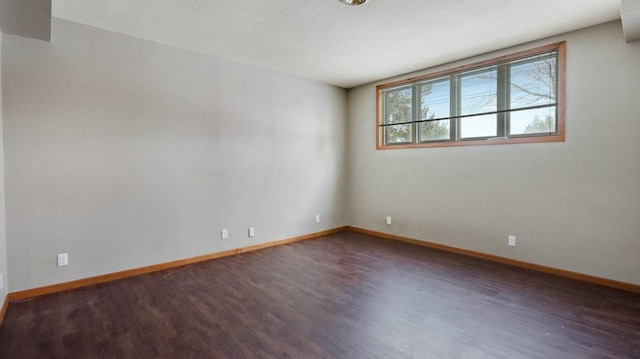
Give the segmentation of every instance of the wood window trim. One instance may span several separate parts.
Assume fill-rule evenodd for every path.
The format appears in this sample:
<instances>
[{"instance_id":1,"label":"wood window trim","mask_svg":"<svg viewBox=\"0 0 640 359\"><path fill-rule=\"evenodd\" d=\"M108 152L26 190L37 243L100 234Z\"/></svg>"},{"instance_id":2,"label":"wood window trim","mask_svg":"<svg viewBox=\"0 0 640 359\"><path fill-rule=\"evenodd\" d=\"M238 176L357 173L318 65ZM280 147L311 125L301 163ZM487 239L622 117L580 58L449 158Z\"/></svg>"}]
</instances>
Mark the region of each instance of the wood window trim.
<instances>
[{"instance_id":1,"label":"wood window trim","mask_svg":"<svg viewBox=\"0 0 640 359\"><path fill-rule=\"evenodd\" d=\"M566 42L563 41L489 59L422 75L383 84L376 86L376 150L442 147L467 146L511 144L531 143L565 142L565 112L566 90ZM556 75L557 81L557 103L556 134L543 136L500 138L488 140L473 140L412 143L391 145L384 145L384 132L382 124L383 118L383 111L382 90L416 83L471 70L537 55L551 51L557 51L557 71Z\"/></svg>"}]
</instances>

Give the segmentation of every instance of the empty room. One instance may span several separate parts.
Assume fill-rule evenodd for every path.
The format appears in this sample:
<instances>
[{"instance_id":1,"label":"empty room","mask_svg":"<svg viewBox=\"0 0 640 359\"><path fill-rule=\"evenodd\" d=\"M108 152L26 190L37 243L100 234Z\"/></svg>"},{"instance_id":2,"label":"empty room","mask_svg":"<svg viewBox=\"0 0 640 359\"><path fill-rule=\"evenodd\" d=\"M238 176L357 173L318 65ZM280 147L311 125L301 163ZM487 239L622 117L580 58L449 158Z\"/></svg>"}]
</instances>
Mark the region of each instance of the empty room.
<instances>
[{"instance_id":1,"label":"empty room","mask_svg":"<svg viewBox=\"0 0 640 359\"><path fill-rule=\"evenodd\" d=\"M640 0L402 0L233 1L229 0L0 0L0 358L640 358Z\"/></svg>"}]
</instances>

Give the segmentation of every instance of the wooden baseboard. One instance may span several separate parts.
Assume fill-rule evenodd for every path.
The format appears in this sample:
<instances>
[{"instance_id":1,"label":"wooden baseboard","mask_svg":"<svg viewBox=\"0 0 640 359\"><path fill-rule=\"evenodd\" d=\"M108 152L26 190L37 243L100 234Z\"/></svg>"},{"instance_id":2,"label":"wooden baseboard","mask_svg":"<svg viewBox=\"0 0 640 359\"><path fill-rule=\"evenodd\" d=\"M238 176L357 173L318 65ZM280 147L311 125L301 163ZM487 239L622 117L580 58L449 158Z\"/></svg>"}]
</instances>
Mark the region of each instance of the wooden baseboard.
<instances>
[{"instance_id":1,"label":"wooden baseboard","mask_svg":"<svg viewBox=\"0 0 640 359\"><path fill-rule=\"evenodd\" d=\"M605 286L628 291L636 293L640 293L640 285L633 284L589 275L560 269L507 258L445 245L416 239L399 236L392 234L375 231L352 226L348 226L347 230L386 239L394 240L413 244L426 247L456 253L518 267L537 271L586 282Z\"/></svg>"},{"instance_id":2,"label":"wooden baseboard","mask_svg":"<svg viewBox=\"0 0 640 359\"><path fill-rule=\"evenodd\" d=\"M36 288L10 293L6 297L0 312L0 324L10 302L31 298L43 295L82 287L126 278L134 276L178 267L228 256L291 243L298 241L315 238L347 230L386 239L394 240L483 259L514 266L587 282L607 286L632 292L640 293L640 285L632 284L570 271L555 268L464 249L426 241L350 226L345 226L300 236L220 252L148 266L82 279Z\"/></svg>"},{"instance_id":3,"label":"wooden baseboard","mask_svg":"<svg viewBox=\"0 0 640 359\"><path fill-rule=\"evenodd\" d=\"M1 325L4 319L4 317L6 313L9 301L8 295L6 296L5 297L3 303L0 309L0 325Z\"/></svg>"},{"instance_id":4,"label":"wooden baseboard","mask_svg":"<svg viewBox=\"0 0 640 359\"><path fill-rule=\"evenodd\" d=\"M56 284L10 293L8 294L3 310L6 310L6 306L8 302L18 301L43 295L82 287L117 280L134 276L178 267L219 258L257 250L291 243L303 240L315 238L343 231L348 227L339 227L336 228L286 239L273 241L246 247L238 248L220 252L153 265L82 279Z\"/></svg>"}]
</instances>

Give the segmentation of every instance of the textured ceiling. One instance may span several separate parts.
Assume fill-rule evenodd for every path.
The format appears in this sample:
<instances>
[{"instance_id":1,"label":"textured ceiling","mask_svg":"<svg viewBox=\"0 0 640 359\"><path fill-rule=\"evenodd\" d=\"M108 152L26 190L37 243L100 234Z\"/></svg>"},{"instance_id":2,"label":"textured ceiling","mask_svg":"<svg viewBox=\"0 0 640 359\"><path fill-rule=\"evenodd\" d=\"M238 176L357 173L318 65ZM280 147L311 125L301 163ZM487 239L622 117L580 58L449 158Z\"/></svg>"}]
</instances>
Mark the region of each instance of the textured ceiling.
<instances>
[{"instance_id":1,"label":"textured ceiling","mask_svg":"<svg viewBox=\"0 0 640 359\"><path fill-rule=\"evenodd\" d=\"M347 6L336 0L261 0L249 1L227 0L53 0L53 16L112 31L217 56L346 88L530 41L620 18L620 0L370 0L362 6Z\"/></svg>"}]
</instances>

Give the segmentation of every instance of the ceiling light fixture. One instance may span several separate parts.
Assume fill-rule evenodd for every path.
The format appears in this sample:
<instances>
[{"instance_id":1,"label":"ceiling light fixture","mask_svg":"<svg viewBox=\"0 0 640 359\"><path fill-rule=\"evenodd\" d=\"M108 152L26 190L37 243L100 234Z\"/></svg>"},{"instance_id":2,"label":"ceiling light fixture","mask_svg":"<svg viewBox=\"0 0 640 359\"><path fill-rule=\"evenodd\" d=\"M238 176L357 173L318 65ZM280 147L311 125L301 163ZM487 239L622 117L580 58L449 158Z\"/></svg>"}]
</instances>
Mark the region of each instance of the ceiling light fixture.
<instances>
[{"instance_id":1,"label":"ceiling light fixture","mask_svg":"<svg viewBox=\"0 0 640 359\"><path fill-rule=\"evenodd\" d=\"M340 0L341 2L345 4L354 6L357 5L361 5L368 1L366 0Z\"/></svg>"}]
</instances>

